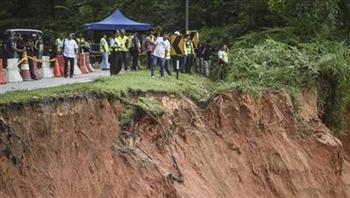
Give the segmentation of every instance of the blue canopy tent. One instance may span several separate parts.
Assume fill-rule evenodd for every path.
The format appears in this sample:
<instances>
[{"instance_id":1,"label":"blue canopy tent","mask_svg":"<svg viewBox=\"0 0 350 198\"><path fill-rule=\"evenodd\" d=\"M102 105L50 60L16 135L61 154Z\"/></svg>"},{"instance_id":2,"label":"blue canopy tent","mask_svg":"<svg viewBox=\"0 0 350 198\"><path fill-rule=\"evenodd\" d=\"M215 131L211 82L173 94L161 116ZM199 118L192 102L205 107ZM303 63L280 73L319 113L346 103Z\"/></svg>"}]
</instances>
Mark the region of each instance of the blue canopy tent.
<instances>
[{"instance_id":1,"label":"blue canopy tent","mask_svg":"<svg viewBox=\"0 0 350 198\"><path fill-rule=\"evenodd\" d=\"M133 21L124 16L118 8L113 14L101 21L85 24L85 30L90 30L109 31L113 31L119 29L124 29L127 31L147 31L151 29L151 25L147 23L141 23Z\"/></svg>"}]
</instances>

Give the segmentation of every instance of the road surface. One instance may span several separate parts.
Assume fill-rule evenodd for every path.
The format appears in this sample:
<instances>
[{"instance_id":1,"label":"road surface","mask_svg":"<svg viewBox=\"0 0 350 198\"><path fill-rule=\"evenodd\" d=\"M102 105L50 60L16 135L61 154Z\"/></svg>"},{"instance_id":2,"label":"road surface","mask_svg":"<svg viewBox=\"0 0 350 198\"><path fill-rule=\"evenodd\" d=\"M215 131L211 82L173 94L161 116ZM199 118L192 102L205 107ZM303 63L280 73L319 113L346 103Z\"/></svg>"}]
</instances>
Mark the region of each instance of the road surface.
<instances>
[{"instance_id":1,"label":"road surface","mask_svg":"<svg viewBox=\"0 0 350 198\"><path fill-rule=\"evenodd\" d=\"M31 90L40 88L53 87L67 84L84 83L93 81L99 77L107 76L111 75L109 71L95 70L93 73L77 75L72 78L58 78L44 79L36 81L32 81L15 83L8 83L4 85L0 85L0 94L5 93L10 91L23 90Z\"/></svg>"}]
</instances>

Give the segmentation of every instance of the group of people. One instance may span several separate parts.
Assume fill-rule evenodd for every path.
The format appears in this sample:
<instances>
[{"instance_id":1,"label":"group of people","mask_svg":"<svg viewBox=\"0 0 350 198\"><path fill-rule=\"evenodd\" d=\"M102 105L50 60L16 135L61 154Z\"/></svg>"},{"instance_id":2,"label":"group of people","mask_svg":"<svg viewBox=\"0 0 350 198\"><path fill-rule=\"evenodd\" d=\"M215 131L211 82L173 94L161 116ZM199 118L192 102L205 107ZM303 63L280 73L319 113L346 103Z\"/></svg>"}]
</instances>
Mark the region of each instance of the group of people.
<instances>
[{"instance_id":1,"label":"group of people","mask_svg":"<svg viewBox=\"0 0 350 198\"><path fill-rule=\"evenodd\" d=\"M165 70L169 76L171 73L171 65L173 65L173 71L184 73L188 73L191 74L193 70L193 67L196 55L195 52L195 46L193 41L189 35L185 35L184 40L184 46L177 46L183 49L182 53L176 52L172 53L173 47L172 49L169 36L170 35L166 33L161 36L157 38L154 35L151 31L146 38L144 44L144 48L145 48L148 60L148 66L151 70L151 77L155 79L155 73L154 71L157 65L159 65L161 69L160 70L161 78L164 79ZM178 31L174 32L175 37L182 37Z\"/></svg>"},{"instance_id":2,"label":"group of people","mask_svg":"<svg viewBox=\"0 0 350 198\"><path fill-rule=\"evenodd\" d=\"M107 34L104 33L100 41L100 50L103 55L101 64L103 70L110 70L111 75L117 74L122 70L129 71L127 58L128 54L132 57L132 65L130 70L134 71L139 69L139 56L142 51L147 55L147 65L151 72L151 77L155 79L155 70L157 66L160 66L160 75L163 80L166 72L170 76L172 70L178 72L191 74L193 72L201 73L207 76L209 76L213 54L217 51L212 46L210 40L203 44L196 45L189 34L182 36L179 31L174 32L174 37L183 37L183 46L181 46L181 52L175 52L170 39L169 34L165 33L157 38L151 30L142 43L137 32L133 33L131 37L126 36L125 30L118 30L108 39ZM228 48L224 45L218 52L219 65L224 66L228 64Z\"/></svg>"},{"instance_id":3,"label":"group of people","mask_svg":"<svg viewBox=\"0 0 350 198\"><path fill-rule=\"evenodd\" d=\"M10 36L6 42L5 45L5 57L8 58L12 58L29 57L31 58L27 58L29 67L30 75L33 80L37 80L37 77L34 70L34 64L33 59L42 56L44 52L44 48L43 45L42 40L37 34L33 34L25 37L19 33L11 32Z\"/></svg>"},{"instance_id":4,"label":"group of people","mask_svg":"<svg viewBox=\"0 0 350 198\"><path fill-rule=\"evenodd\" d=\"M73 33L68 34L68 36L63 33L56 39L55 43L56 49L56 53L59 55L63 55L64 57L64 76L66 79L69 75L69 77L72 78L74 74L74 69L75 61L77 61L79 57L79 53L89 52L90 50L90 46L88 42L84 39L81 33L77 34L77 36Z\"/></svg>"},{"instance_id":5,"label":"group of people","mask_svg":"<svg viewBox=\"0 0 350 198\"><path fill-rule=\"evenodd\" d=\"M127 58L129 52L132 58L132 65L130 69L136 71L139 67L138 63L139 55L141 52L141 45L140 41L138 37L138 33L136 31L131 37L131 38L127 36L125 30L117 30L108 40L107 36L108 35L104 33L100 41L100 50L102 53L102 70L110 70L111 75L118 74L123 68L125 71L129 71L128 63Z\"/></svg>"},{"instance_id":6,"label":"group of people","mask_svg":"<svg viewBox=\"0 0 350 198\"><path fill-rule=\"evenodd\" d=\"M195 47L195 43L189 34L185 35L182 48L184 52L178 53L172 53L172 51L177 51L172 48L170 43L169 34L165 34L161 37L155 38L152 32L146 37L144 44L148 59L148 65L151 69L151 74L152 78L155 78L154 73L155 68L158 64L160 67L161 78L164 79L164 70L171 76L171 63L173 66L173 71L184 73L190 73L195 72L200 73L208 77L210 72L212 59L215 52L215 48L211 45L211 41L209 40L204 44L198 43L198 46ZM226 45L223 45L218 52L218 57L219 61L218 65L221 67L226 68L229 62L228 53L228 49ZM177 31L173 33L175 37L182 37L181 33ZM222 80L224 77L224 73L220 74Z\"/></svg>"},{"instance_id":7,"label":"group of people","mask_svg":"<svg viewBox=\"0 0 350 198\"><path fill-rule=\"evenodd\" d=\"M111 75L117 74L121 71L135 71L140 69L139 62L139 56L143 51L147 56L147 66L151 73L151 77L155 79L155 71L157 66L160 66L160 74L163 80L166 72L170 76L172 71L191 74L193 72L201 73L206 76L209 76L212 62L212 58L216 51L209 40L204 44L194 42L189 34L183 36L177 30L171 37L181 37L183 46L179 46L180 52L172 46L174 39L170 40L170 35L166 33L157 38L152 30L148 33L142 42L137 32L135 32L129 37L124 30L117 30L109 38L105 32L100 40L100 51L102 54L102 59L101 66L102 70L110 70ZM64 56L64 77L73 77L74 71L74 65L78 58L79 53L89 52L90 48L89 44L79 33L76 37L74 33L69 34L61 34L55 41L56 50L57 54ZM24 38L19 34L12 33L6 44L6 53L8 58L18 58L22 56L24 52L30 57L41 57L45 52L42 39L37 34ZM218 51L219 66L224 66L228 64L228 50L225 45ZM33 66L33 59L28 59L31 77L34 81L37 79ZM132 60L130 69L128 64L129 56Z\"/></svg>"},{"instance_id":8,"label":"group of people","mask_svg":"<svg viewBox=\"0 0 350 198\"><path fill-rule=\"evenodd\" d=\"M11 32L8 38L5 43L5 51L3 56L7 59L16 58L25 58L28 62L29 67L30 75L33 80L38 80L38 76L37 78L34 67L34 61L37 59L41 59L42 56L49 56L49 46L44 40L39 33L35 33L27 34L23 35L19 33ZM56 51L57 55L63 55L65 60L64 73L64 77L73 77L74 71L74 65L78 55L79 51L81 52L88 51L89 45L85 40L80 33L77 37L72 33L67 35L62 33L55 41ZM40 65L39 60L36 64ZM71 65L70 69L68 72L69 65Z\"/></svg>"}]
</instances>

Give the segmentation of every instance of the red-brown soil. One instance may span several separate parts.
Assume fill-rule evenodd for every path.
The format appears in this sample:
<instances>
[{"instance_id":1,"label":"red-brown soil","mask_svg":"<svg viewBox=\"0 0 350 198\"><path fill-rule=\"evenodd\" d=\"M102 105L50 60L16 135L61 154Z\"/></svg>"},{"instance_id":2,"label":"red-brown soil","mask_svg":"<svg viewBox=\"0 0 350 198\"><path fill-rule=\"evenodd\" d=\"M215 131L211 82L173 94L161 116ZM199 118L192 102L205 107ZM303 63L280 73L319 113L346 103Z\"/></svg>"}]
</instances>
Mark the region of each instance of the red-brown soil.
<instances>
[{"instance_id":1,"label":"red-brown soil","mask_svg":"<svg viewBox=\"0 0 350 198\"><path fill-rule=\"evenodd\" d=\"M344 151L344 159L343 172L342 176L344 184L346 185L347 195L349 198L350 196L350 135L345 135L344 137L343 135L340 139L342 143ZM349 129L350 127L350 104L349 107L347 109L347 115L346 119ZM347 134L350 134L350 132L349 130Z\"/></svg>"},{"instance_id":2,"label":"red-brown soil","mask_svg":"<svg viewBox=\"0 0 350 198\"><path fill-rule=\"evenodd\" d=\"M20 106L15 109L3 109L0 114L0 138L0 197L162 197L248 197L348 197L350 178L347 174L350 166L345 159L342 144L317 117L316 92L312 89L306 91L301 98L301 112L298 120L289 95L279 92L265 92L260 99L255 99L247 94L235 93L225 93L214 98L205 109L201 109L189 99L172 96L151 95L147 96L162 102L169 111L157 121L145 114L135 123L136 127L130 127L123 132L119 125L119 120L125 106L118 100L111 101L106 99L78 99L74 101L55 102L50 104L36 104ZM12 152L18 158L12 158L4 152L6 145L10 145Z\"/></svg>"}]
</instances>

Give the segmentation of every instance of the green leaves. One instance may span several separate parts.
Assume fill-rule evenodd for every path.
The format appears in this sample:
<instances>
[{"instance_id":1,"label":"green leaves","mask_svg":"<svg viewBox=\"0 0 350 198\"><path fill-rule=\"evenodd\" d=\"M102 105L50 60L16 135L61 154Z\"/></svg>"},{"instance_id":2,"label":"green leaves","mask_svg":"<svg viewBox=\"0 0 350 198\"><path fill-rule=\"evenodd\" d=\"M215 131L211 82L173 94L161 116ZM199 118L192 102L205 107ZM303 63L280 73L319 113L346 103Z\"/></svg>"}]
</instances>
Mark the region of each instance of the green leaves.
<instances>
[{"instance_id":1,"label":"green leaves","mask_svg":"<svg viewBox=\"0 0 350 198\"><path fill-rule=\"evenodd\" d=\"M272 34L257 33L253 33L240 38L239 42L236 43L230 55L230 63L227 78L223 84L219 85L219 89L231 88L251 91L255 92L266 88L271 89L276 89L297 90L315 83L320 85L320 114L327 125L339 133L342 133L348 129L344 119L346 110L350 104L350 51L346 45L342 42L326 40L316 40L312 42L304 43L292 42L293 44L269 38L263 38ZM221 68L217 67L214 73L220 73ZM281 37L271 36L277 38Z\"/></svg>"},{"instance_id":2,"label":"green leaves","mask_svg":"<svg viewBox=\"0 0 350 198\"><path fill-rule=\"evenodd\" d=\"M270 10L274 13L281 16L285 21L287 25L297 27L300 35L307 38L311 38L316 35L322 35L323 37L327 37L336 29L337 23L338 18L340 13L340 9L339 4L340 0L268 0L268 5Z\"/></svg>"},{"instance_id":3,"label":"green leaves","mask_svg":"<svg viewBox=\"0 0 350 198\"><path fill-rule=\"evenodd\" d=\"M230 57L232 62L229 70L228 81L235 81L239 80L250 81L257 86L268 87L275 87L273 88L288 86L300 87L317 77L317 65L311 62L310 57L307 56L306 52L290 46L285 43L275 41L271 39L267 39L263 43L253 46L255 47L240 48L232 52Z\"/></svg>"}]
</instances>

